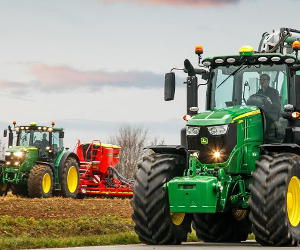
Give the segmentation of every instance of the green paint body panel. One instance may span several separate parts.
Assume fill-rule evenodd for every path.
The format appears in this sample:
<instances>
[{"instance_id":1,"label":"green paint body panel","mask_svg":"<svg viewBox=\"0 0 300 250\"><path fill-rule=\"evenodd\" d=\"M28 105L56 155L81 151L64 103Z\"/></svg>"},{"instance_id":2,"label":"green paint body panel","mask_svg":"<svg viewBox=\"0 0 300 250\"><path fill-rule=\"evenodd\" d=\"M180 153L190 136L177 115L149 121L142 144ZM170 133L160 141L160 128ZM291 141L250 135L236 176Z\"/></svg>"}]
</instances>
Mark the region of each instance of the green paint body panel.
<instances>
[{"instance_id":1,"label":"green paint body panel","mask_svg":"<svg viewBox=\"0 0 300 250\"><path fill-rule=\"evenodd\" d=\"M12 153L21 151L25 153L25 155L21 162L20 166L4 165L0 168L0 183L22 184L26 185L29 175L30 171L34 165L38 164L38 148L30 146L31 147L16 146L7 149L6 152L10 152ZM68 150L64 150L59 152L58 152L56 157L53 162L47 163L54 166L54 186L55 190L60 190L60 185L59 166L63 156Z\"/></svg>"},{"instance_id":2,"label":"green paint body panel","mask_svg":"<svg viewBox=\"0 0 300 250\"><path fill-rule=\"evenodd\" d=\"M190 212L196 212L211 213L216 212L217 208L217 190L216 192L217 179L216 177L208 176L195 176L191 177L178 177L171 180L167 185L169 192L170 212L186 212L187 210ZM199 191L201 194L201 199L199 199Z\"/></svg>"},{"instance_id":3,"label":"green paint body panel","mask_svg":"<svg viewBox=\"0 0 300 250\"><path fill-rule=\"evenodd\" d=\"M200 161L201 157L197 157L192 154L189 159L189 165L182 177L177 177L166 183L165 187L168 193L171 212L202 213L209 213L222 212L232 208L241 209L248 209L248 200L250 195L249 186L251 182L251 175L255 168L255 162L260 158L260 150L259 146L263 144L263 125L262 116L257 107L253 106L235 106L217 110L208 111L195 115L187 124L187 126L211 126L236 123L236 127L237 141L227 160L223 163L222 161L209 164L205 164ZM196 154L201 155L200 151ZM208 138L208 146L210 141Z\"/></svg>"},{"instance_id":4,"label":"green paint body panel","mask_svg":"<svg viewBox=\"0 0 300 250\"><path fill-rule=\"evenodd\" d=\"M202 126L213 126L217 125L228 124L232 122L234 118L235 118L246 113L254 111L259 109L255 106L232 106L234 107L230 107L222 109L203 112L196 115L190 120L188 121L187 125Z\"/></svg>"}]
</instances>

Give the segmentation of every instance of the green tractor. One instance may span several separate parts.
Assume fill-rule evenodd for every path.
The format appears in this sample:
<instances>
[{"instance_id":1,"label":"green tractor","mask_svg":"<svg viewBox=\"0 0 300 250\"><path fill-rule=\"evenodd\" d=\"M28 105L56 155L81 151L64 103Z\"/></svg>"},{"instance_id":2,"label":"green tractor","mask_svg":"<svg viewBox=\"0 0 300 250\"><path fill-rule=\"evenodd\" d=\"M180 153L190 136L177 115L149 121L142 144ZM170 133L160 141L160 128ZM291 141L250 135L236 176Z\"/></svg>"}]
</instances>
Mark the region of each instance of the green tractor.
<instances>
[{"instance_id":1,"label":"green tractor","mask_svg":"<svg viewBox=\"0 0 300 250\"><path fill-rule=\"evenodd\" d=\"M20 196L39 197L46 198L50 197L55 193L64 197L70 197L75 198L78 192L79 180L79 160L76 154L64 148L63 143L64 133L63 129L54 127L55 123L53 121L51 126L42 126L32 123L30 125L18 126L17 127L15 121L12 128L10 125L7 130L4 130L4 137L8 137L8 147L5 152L5 159L0 166L0 195L5 195L10 188L13 194Z\"/></svg>"},{"instance_id":2,"label":"green tractor","mask_svg":"<svg viewBox=\"0 0 300 250\"><path fill-rule=\"evenodd\" d=\"M290 246L297 245L300 239L300 81L300 63L297 52L300 48L300 31L287 28L283 28L271 34L264 33L257 53L249 46L241 48L240 53L235 55L209 57L202 60L202 47L198 46L195 51L199 58L199 67L194 68L189 60L185 60L183 71L188 74L185 82L187 89L187 105L186 126L181 132L181 145L173 146L156 146L147 148L137 170L132 205L135 230L141 241L147 244L179 244L187 239L187 235L193 227L198 238L206 242L239 242L247 240L248 234L253 233L258 243L271 246ZM173 100L175 91L175 75L172 71L165 76L165 101ZM198 113L198 89L203 88L199 85L206 85L206 111Z\"/></svg>"}]
</instances>

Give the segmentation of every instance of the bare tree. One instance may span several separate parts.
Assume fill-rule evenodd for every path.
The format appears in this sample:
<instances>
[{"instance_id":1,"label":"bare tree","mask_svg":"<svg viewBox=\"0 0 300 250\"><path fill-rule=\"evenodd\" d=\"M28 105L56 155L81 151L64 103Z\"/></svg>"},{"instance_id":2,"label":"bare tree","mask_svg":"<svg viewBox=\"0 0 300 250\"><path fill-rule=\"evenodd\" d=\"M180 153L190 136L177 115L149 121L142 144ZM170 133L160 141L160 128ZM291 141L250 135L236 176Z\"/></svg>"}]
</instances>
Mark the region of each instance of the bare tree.
<instances>
[{"instance_id":1,"label":"bare tree","mask_svg":"<svg viewBox=\"0 0 300 250\"><path fill-rule=\"evenodd\" d=\"M149 138L149 131L142 128L139 128L130 126L120 127L117 133L109 138L109 143L115 144L121 147L120 160L116 168L127 178L132 179L137 168L138 163L141 159L144 147L148 145L154 146L152 145L164 144L164 140L156 137L151 140Z\"/></svg>"},{"instance_id":2,"label":"bare tree","mask_svg":"<svg viewBox=\"0 0 300 250\"><path fill-rule=\"evenodd\" d=\"M133 178L135 170L142 154L143 149L147 140L148 131L141 128L136 128L129 126L121 127L116 135L110 138L109 142L117 145L121 147L120 161L117 167L123 175L127 178Z\"/></svg>"}]
</instances>

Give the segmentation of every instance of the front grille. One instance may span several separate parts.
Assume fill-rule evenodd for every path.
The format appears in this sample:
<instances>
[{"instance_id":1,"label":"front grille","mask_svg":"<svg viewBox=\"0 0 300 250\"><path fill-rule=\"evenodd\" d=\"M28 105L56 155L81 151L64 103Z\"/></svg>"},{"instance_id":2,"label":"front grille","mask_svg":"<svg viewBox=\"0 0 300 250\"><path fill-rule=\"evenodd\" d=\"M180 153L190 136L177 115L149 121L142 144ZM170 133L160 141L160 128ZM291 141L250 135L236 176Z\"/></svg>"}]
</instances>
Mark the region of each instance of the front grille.
<instances>
[{"instance_id":1,"label":"front grille","mask_svg":"<svg viewBox=\"0 0 300 250\"><path fill-rule=\"evenodd\" d=\"M227 161L230 154L237 142L237 124L232 122L229 126L226 134L217 136L212 136L208 131L207 127L201 126L199 134L195 136L187 136L187 142L188 150L193 151L199 151L199 156L198 158L201 163L206 164L216 163L223 162ZM219 160L215 160L212 156L212 153L217 150L221 152L221 156ZM201 138L207 138L207 144L201 143ZM206 139L203 140L206 141Z\"/></svg>"}]
</instances>

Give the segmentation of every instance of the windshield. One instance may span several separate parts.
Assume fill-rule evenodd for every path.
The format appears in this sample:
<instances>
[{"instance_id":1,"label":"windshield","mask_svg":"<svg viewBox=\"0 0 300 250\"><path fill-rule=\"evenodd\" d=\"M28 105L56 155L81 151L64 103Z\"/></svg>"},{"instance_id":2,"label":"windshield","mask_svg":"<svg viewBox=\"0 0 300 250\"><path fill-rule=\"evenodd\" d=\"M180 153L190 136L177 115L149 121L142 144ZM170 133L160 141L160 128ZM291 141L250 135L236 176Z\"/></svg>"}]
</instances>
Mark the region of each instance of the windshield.
<instances>
[{"instance_id":1,"label":"windshield","mask_svg":"<svg viewBox=\"0 0 300 250\"><path fill-rule=\"evenodd\" d=\"M273 89L278 92L280 105L281 108L288 102L287 89L286 65L244 65L242 66L229 66L231 67L221 66L213 70L211 96L210 109L218 109L236 105L249 105L247 102L252 95L267 93L262 91L261 81L265 81L265 78L269 78L268 86L267 90Z\"/></svg>"},{"instance_id":2,"label":"windshield","mask_svg":"<svg viewBox=\"0 0 300 250\"><path fill-rule=\"evenodd\" d=\"M40 131L28 130L22 130L19 132L18 139L18 145L27 147L28 146L34 146L39 148L41 147L45 147L49 146L49 133Z\"/></svg>"}]
</instances>

